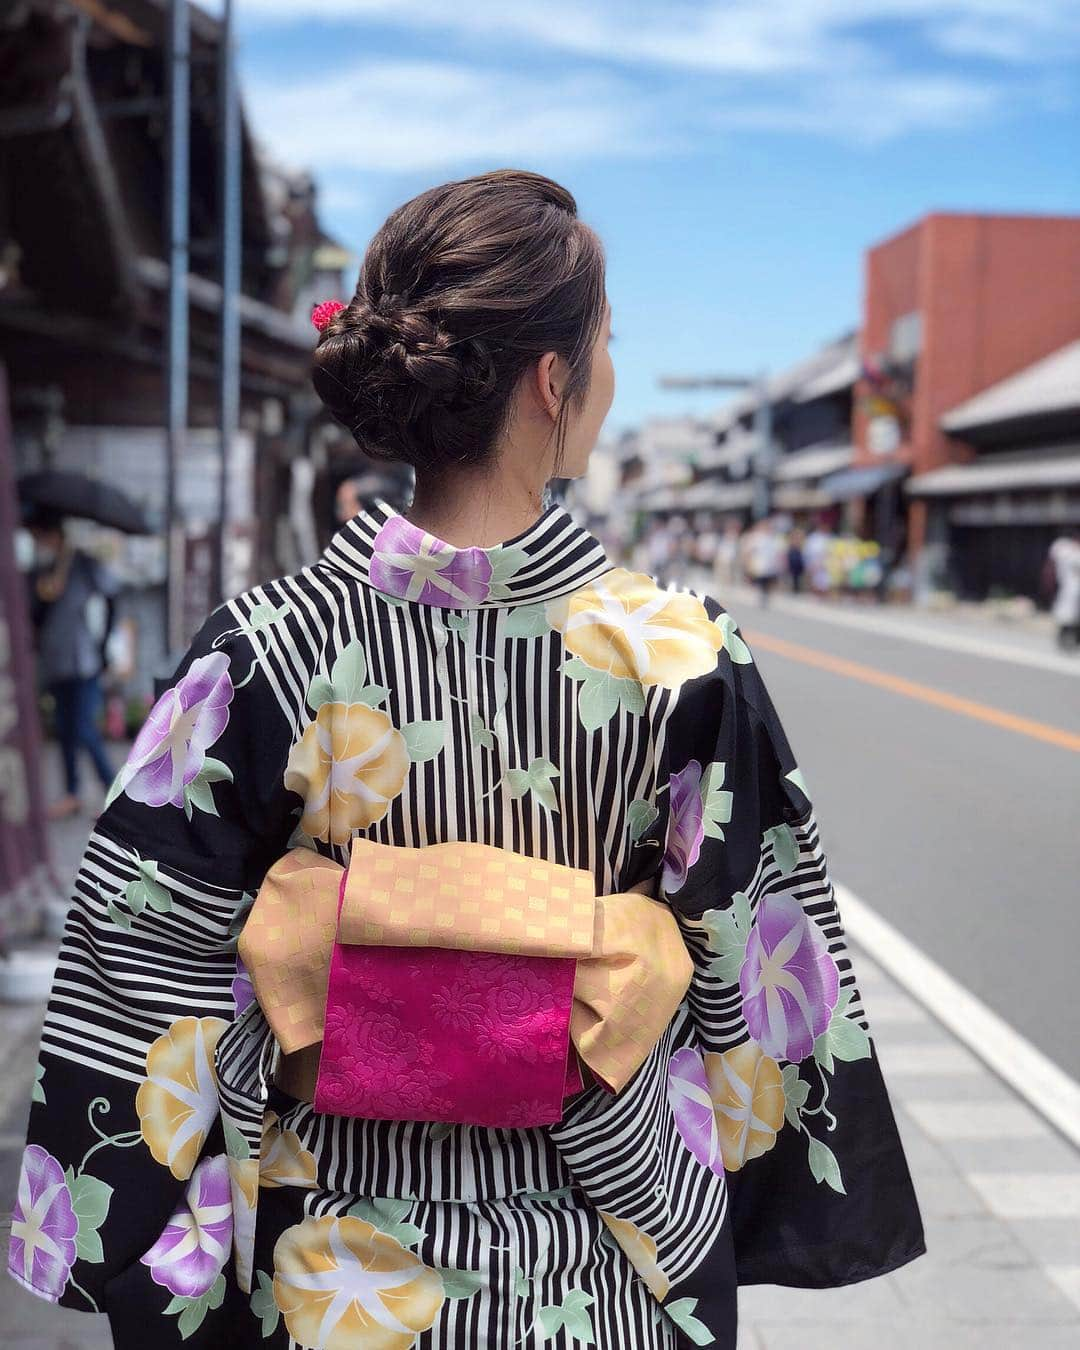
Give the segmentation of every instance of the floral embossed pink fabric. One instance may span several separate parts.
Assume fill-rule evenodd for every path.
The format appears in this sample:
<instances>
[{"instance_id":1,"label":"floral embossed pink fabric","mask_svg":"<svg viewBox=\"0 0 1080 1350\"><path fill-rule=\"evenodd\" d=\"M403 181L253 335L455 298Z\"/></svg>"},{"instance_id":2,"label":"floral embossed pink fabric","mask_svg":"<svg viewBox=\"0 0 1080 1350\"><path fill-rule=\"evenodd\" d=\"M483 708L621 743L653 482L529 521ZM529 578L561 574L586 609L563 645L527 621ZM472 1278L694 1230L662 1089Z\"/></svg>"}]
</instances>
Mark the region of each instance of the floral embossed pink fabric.
<instances>
[{"instance_id":1,"label":"floral embossed pink fabric","mask_svg":"<svg viewBox=\"0 0 1080 1350\"><path fill-rule=\"evenodd\" d=\"M561 1120L564 1098L583 1088L578 1059L568 1037L576 968L576 958L523 956L474 950L335 944L329 970L324 1037L313 1104L315 1111L377 1119L412 1119L522 1128Z\"/></svg>"}]
</instances>

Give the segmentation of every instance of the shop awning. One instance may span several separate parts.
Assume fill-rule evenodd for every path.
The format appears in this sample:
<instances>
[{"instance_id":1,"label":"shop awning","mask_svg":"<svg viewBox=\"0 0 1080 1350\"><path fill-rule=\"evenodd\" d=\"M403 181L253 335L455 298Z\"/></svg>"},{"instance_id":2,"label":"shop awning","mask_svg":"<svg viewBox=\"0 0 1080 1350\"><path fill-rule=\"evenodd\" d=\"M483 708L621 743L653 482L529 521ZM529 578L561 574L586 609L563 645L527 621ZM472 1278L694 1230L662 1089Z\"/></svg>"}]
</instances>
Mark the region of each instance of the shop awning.
<instances>
[{"instance_id":1,"label":"shop awning","mask_svg":"<svg viewBox=\"0 0 1080 1350\"><path fill-rule=\"evenodd\" d=\"M928 496L965 495L982 492L1051 488L1080 485L1080 444L1056 450L1053 454L1032 452L982 456L972 463L946 466L917 476L905 486L908 495Z\"/></svg>"},{"instance_id":2,"label":"shop awning","mask_svg":"<svg viewBox=\"0 0 1080 1350\"><path fill-rule=\"evenodd\" d=\"M772 507L777 510L793 511L822 509L831 505L832 499L819 488L802 484L782 484L776 487L772 495Z\"/></svg>"},{"instance_id":3,"label":"shop awning","mask_svg":"<svg viewBox=\"0 0 1080 1350\"><path fill-rule=\"evenodd\" d=\"M892 461L888 463L850 468L831 475L823 479L819 486L834 502L870 495L887 483L897 480L910 472L907 463Z\"/></svg>"},{"instance_id":4,"label":"shop awning","mask_svg":"<svg viewBox=\"0 0 1080 1350\"><path fill-rule=\"evenodd\" d=\"M773 479L778 482L815 481L831 473L835 473L851 464L854 452L852 444L841 445L815 446L782 456L777 462L772 474Z\"/></svg>"},{"instance_id":5,"label":"shop awning","mask_svg":"<svg viewBox=\"0 0 1080 1350\"><path fill-rule=\"evenodd\" d=\"M1080 338L1009 377L993 385L946 413L940 420L941 427L952 435L985 426L1069 411L1080 411Z\"/></svg>"}]
</instances>

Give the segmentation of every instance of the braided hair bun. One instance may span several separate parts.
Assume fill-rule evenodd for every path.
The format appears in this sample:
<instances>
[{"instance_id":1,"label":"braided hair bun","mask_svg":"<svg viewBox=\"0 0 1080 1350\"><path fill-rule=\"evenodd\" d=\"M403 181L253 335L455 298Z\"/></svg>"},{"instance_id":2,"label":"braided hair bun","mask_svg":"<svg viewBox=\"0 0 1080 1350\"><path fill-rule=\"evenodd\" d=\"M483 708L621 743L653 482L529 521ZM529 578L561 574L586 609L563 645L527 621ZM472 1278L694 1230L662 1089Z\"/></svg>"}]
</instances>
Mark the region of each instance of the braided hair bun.
<instances>
[{"instance_id":1,"label":"braided hair bun","mask_svg":"<svg viewBox=\"0 0 1080 1350\"><path fill-rule=\"evenodd\" d=\"M552 180L525 171L501 170L427 190L394 211L369 243L353 298L321 327L313 359L313 386L332 416L351 432L361 449L374 459L407 462L424 473L487 460L509 421L513 395L523 372L546 351L560 352L571 366L564 403L588 391L588 359L605 307L604 256L596 234L578 218L573 197Z\"/></svg>"}]
</instances>

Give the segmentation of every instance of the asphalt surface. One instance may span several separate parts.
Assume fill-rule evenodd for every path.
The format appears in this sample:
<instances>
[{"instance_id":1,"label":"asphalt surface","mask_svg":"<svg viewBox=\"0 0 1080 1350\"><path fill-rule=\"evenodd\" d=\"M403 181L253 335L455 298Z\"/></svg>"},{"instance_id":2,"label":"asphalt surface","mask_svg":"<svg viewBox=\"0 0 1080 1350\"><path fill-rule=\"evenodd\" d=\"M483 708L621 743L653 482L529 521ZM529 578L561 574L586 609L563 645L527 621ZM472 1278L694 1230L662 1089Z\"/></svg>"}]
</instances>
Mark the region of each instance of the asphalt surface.
<instances>
[{"instance_id":1,"label":"asphalt surface","mask_svg":"<svg viewBox=\"0 0 1080 1350\"><path fill-rule=\"evenodd\" d=\"M799 615L775 606L759 607L756 595L709 584L706 588L732 613L752 649L810 788L831 873L1074 1078L1080 1078L1080 1020L1077 961L1080 929L1080 746L1056 743L810 662L809 655L837 658L1005 713L1039 722L1076 737L1080 732L1080 654L1074 671L1039 668L828 621L814 601ZM998 637L989 626L975 637L1006 652L1015 647L1049 653L1054 650L1044 632ZM770 637L808 649L809 653L769 649ZM883 612L875 605L864 612L870 623ZM858 620L860 608L847 605L842 612Z\"/></svg>"}]
</instances>

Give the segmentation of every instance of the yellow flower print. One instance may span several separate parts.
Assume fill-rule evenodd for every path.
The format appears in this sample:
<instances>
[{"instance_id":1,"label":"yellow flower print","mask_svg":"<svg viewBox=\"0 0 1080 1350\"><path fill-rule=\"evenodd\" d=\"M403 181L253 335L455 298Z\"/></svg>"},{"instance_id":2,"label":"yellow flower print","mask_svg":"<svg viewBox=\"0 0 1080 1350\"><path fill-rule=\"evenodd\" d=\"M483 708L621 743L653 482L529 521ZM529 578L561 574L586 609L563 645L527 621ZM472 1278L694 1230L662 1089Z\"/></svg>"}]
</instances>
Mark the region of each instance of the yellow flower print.
<instances>
[{"instance_id":1,"label":"yellow flower print","mask_svg":"<svg viewBox=\"0 0 1080 1350\"><path fill-rule=\"evenodd\" d=\"M238 1281L242 1290L249 1293L252 1279L251 1256L253 1251L258 1183L258 1160L254 1158L240 1159L229 1156L228 1163L233 1219L233 1247Z\"/></svg>"},{"instance_id":2,"label":"yellow flower print","mask_svg":"<svg viewBox=\"0 0 1080 1350\"><path fill-rule=\"evenodd\" d=\"M765 1053L755 1041L749 1040L722 1053L706 1052L703 1057L715 1110L725 1170L739 1170L745 1162L763 1154L773 1147L785 1116L785 1096L781 1071L777 1061Z\"/></svg>"},{"instance_id":3,"label":"yellow flower print","mask_svg":"<svg viewBox=\"0 0 1080 1350\"><path fill-rule=\"evenodd\" d=\"M290 753L284 777L285 787L301 795L306 805L299 827L311 837L339 844L347 842L355 830L363 829L383 818L392 799L401 792L411 763L405 739L385 712L363 703L324 702Z\"/></svg>"},{"instance_id":4,"label":"yellow flower print","mask_svg":"<svg viewBox=\"0 0 1080 1350\"><path fill-rule=\"evenodd\" d=\"M265 1115L259 1169L258 1184L264 1187L294 1186L313 1187L317 1185L316 1160L311 1152L303 1148L298 1134L292 1130L283 1131L279 1128L277 1113L268 1110Z\"/></svg>"},{"instance_id":5,"label":"yellow flower print","mask_svg":"<svg viewBox=\"0 0 1080 1350\"><path fill-rule=\"evenodd\" d=\"M616 567L580 589L546 603L546 615L551 626L564 634L566 648L592 669L620 678L636 679L642 686L676 688L687 680L712 671L724 642L723 630L710 617L700 597L661 589L650 575Z\"/></svg>"},{"instance_id":6,"label":"yellow flower print","mask_svg":"<svg viewBox=\"0 0 1080 1350\"><path fill-rule=\"evenodd\" d=\"M308 1218L284 1231L275 1243L273 1295L291 1336L309 1350L412 1350L418 1333L431 1328L446 1297L440 1275L399 1242L358 1217Z\"/></svg>"},{"instance_id":7,"label":"yellow flower print","mask_svg":"<svg viewBox=\"0 0 1080 1350\"><path fill-rule=\"evenodd\" d=\"M142 1136L156 1160L167 1166L178 1180L189 1179L205 1139L219 1111L214 1060L215 1045L229 1023L218 1017L184 1017L172 1023L168 1031L151 1044L146 1061L147 1076L137 1091L135 1101Z\"/></svg>"},{"instance_id":8,"label":"yellow flower print","mask_svg":"<svg viewBox=\"0 0 1080 1350\"><path fill-rule=\"evenodd\" d=\"M653 1238L630 1221L615 1216L601 1209L599 1214L653 1295L661 1303L670 1290L670 1279L661 1266L657 1263L657 1244Z\"/></svg>"}]
</instances>

